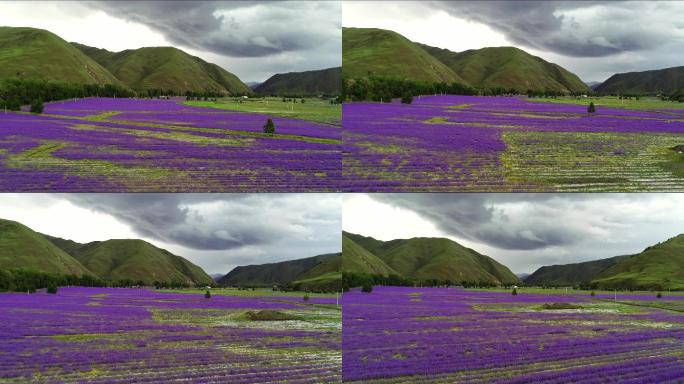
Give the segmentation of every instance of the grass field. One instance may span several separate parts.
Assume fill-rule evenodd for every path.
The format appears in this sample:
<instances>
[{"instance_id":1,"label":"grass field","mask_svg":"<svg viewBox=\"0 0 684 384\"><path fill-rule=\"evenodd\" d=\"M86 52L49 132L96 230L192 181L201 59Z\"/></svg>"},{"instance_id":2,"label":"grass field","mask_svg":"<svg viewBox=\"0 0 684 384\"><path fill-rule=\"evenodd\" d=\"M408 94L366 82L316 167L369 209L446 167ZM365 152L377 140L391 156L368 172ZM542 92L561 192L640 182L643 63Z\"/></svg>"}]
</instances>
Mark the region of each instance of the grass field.
<instances>
[{"instance_id":1,"label":"grass field","mask_svg":"<svg viewBox=\"0 0 684 384\"><path fill-rule=\"evenodd\" d=\"M603 96L599 97L573 97L545 98L528 98L529 101L554 103L580 105L588 106L591 101L598 107L602 107L620 108L642 110L657 110L680 109L684 109L684 103L667 101L663 101L655 97L643 97L639 100L633 99L620 99L615 96Z\"/></svg>"},{"instance_id":2,"label":"grass field","mask_svg":"<svg viewBox=\"0 0 684 384\"><path fill-rule=\"evenodd\" d=\"M310 98L304 98L305 103L301 103L301 98L294 99L294 102L283 102L282 98L271 97L246 99L240 98L223 98L216 101L186 101L182 104L193 106L205 107L228 110L264 114L311 121L321 123L339 126L341 123L341 104L331 104L328 99Z\"/></svg>"},{"instance_id":3,"label":"grass field","mask_svg":"<svg viewBox=\"0 0 684 384\"><path fill-rule=\"evenodd\" d=\"M292 292L274 291L271 289L266 288L246 289L242 290L234 288L212 288L210 291L212 295L243 297L290 297L299 300L304 296L305 292ZM206 291L206 289L174 289L172 290L162 290L166 292L185 293L203 295ZM337 294L331 293L306 293L312 298L335 298Z\"/></svg>"}]
</instances>

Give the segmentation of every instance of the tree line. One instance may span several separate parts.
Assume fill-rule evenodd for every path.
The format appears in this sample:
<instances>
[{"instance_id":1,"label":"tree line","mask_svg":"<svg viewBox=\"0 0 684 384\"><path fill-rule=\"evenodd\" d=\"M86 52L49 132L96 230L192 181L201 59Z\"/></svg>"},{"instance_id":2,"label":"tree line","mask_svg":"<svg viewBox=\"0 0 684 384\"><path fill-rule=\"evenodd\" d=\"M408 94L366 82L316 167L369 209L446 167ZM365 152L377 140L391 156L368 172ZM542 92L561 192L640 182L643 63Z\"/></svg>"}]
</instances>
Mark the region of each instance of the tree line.
<instances>
[{"instance_id":1,"label":"tree line","mask_svg":"<svg viewBox=\"0 0 684 384\"><path fill-rule=\"evenodd\" d=\"M473 281L463 280L459 281L446 279L410 279L395 275L383 276L383 275L359 273L347 272L343 272L342 285L344 292L356 287L381 286L400 286L425 287L461 286L465 288L490 288L499 286L500 285L489 281Z\"/></svg>"},{"instance_id":2,"label":"tree line","mask_svg":"<svg viewBox=\"0 0 684 384\"><path fill-rule=\"evenodd\" d=\"M153 286L158 289L169 288L189 288L194 286L184 282L172 281L156 281L151 283L140 280L124 279L104 279L89 275L59 274L55 274L25 269L0 269L0 292L34 292L39 289L64 286L101 287L119 287L123 288L147 286Z\"/></svg>"}]
</instances>

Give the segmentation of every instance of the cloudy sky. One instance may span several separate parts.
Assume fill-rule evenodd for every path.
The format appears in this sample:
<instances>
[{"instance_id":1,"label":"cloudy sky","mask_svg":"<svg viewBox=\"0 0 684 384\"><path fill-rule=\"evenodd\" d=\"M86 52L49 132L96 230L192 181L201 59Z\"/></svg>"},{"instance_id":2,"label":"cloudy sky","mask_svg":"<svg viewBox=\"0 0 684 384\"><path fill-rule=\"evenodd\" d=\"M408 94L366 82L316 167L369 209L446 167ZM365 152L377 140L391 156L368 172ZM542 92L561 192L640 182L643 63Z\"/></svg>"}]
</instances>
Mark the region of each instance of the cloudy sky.
<instances>
[{"instance_id":1,"label":"cloudy sky","mask_svg":"<svg viewBox=\"0 0 684 384\"><path fill-rule=\"evenodd\" d=\"M374 237L381 240L417 237L447 237L501 262L516 273L530 273L544 265L572 263L641 252L644 248L684 232L684 194L595 194L461 194L427 193L423 194L368 194L346 195L343 204L343 229L350 232Z\"/></svg>"},{"instance_id":2,"label":"cloudy sky","mask_svg":"<svg viewBox=\"0 0 684 384\"><path fill-rule=\"evenodd\" d=\"M665 68L684 65L684 2L670 1L627 2L619 1L484 1L364 2L347 1L343 3L343 27L373 27L393 30L414 41L456 51L494 46L515 46L562 66L579 76L583 81L603 81L615 73Z\"/></svg>"},{"instance_id":3,"label":"cloudy sky","mask_svg":"<svg viewBox=\"0 0 684 384\"><path fill-rule=\"evenodd\" d=\"M341 251L341 195L333 194L0 194L0 218L18 221L39 232L84 243L117 238L140 238L183 257L199 265L209 274L225 274L237 265L256 264L294 259Z\"/></svg>"},{"instance_id":4,"label":"cloudy sky","mask_svg":"<svg viewBox=\"0 0 684 384\"><path fill-rule=\"evenodd\" d=\"M20 26L47 29L66 40L115 51L151 46L175 46L203 59L217 64L237 75L244 81L263 81L275 73L320 69L341 65L341 4L337 2L287 1L266 2L252 1L100 1L78 2L46 1L1 1L0 6L0 26Z\"/></svg>"}]
</instances>

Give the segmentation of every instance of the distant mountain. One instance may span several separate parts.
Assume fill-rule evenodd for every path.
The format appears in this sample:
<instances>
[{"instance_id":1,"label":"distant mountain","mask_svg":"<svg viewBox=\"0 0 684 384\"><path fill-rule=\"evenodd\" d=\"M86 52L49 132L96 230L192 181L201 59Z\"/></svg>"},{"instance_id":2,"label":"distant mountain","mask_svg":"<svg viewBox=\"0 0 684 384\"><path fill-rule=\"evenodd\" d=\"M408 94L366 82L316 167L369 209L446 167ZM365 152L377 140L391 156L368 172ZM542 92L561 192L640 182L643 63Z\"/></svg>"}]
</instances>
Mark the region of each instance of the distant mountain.
<instances>
[{"instance_id":1,"label":"distant mountain","mask_svg":"<svg viewBox=\"0 0 684 384\"><path fill-rule=\"evenodd\" d=\"M219 282L217 281L224 276L224 274L211 274L209 275L215 282Z\"/></svg>"},{"instance_id":2,"label":"distant mountain","mask_svg":"<svg viewBox=\"0 0 684 384\"><path fill-rule=\"evenodd\" d=\"M262 84L262 82L259 82L251 81L249 82L245 82L245 83L250 89L254 90L258 85Z\"/></svg>"},{"instance_id":3,"label":"distant mountain","mask_svg":"<svg viewBox=\"0 0 684 384\"><path fill-rule=\"evenodd\" d=\"M277 285L296 284L313 287L330 283L340 285L341 281L340 265L341 261L341 254L334 253L287 261L257 265L239 266L235 268L217 282L222 286L255 286L266 287Z\"/></svg>"},{"instance_id":4,"label":"distant mountain","mask_svg":"<svg viewBox=\"0 0 684 384\"><path fill-rule=\"evenodd\" d=\"M15 221L0 219L0 269L29 269L42 272L58 274L92 275L89 270L77 260L46 239L42 235Z\"/></svg>"},{"instance_id":5,"label":"distant mountain","mask_svg":"<svg viewBox=\"0 0 684 384\"><path fill-rule=\"evenodd\" d=\"M595 279L605 270L614 265L628 256L619 256L609 258L585 262L561 265L543 266L523 280L527 285L554 285L558 286L584 283L588 283Z\"/></svg>"},{"instance_id":6,"label":"distant mountain","mask_svg":"<svg viewBox=\"0 0 684 384\"><path fill-rule=\"evenodd\" d=\"M83 244L50 236L43 235L50 242L72 256L98 277L111 280L125 280L142 281L148 284L152 284L156 281L165 282L178 282L193 285L212 285L213 281L201 268L183 258L139 239L118 239L92 242Z\"/></svg>"},{"instance_id":7,"label":"distant mountain","mask_svg":"<svg viewBox=\"0 0 684 384\"><path fill-rule=\"evenodd\" d=\"M390 268L404 278L419 280L436 279L441 280L477 282L489 282L495 284L506 284L519 283L520 281L509 269L488 256L482 255L451 240L443 238L422 238L400 239L388 241L380 241L372 238L344 232L345 236L380 259Z\"/></svg>"},{"instance_id":8,"label":"distant mountain","mask_svg":"<svg viewBox=\"0 0 684 384\"><path fill-rule=\"evenodd\" d=\"M522 93L529 89L536 90L551 90L565 92L588 92L590 88L574 74L557 65L546 61L539 57L531 55L523 50L513 47L490 47L459 52L455 52L422 44L418 44L421 48L451 69L472 86L479 88L491 88L500 87L508 89L515 89Z\"/></svg>"},{"instance_id":9,"label":"distant mountain","mask_svg":"<svg viewBox=\"0 0 684 384\"><path fill-rule=\"evenodd\" d=\"M638 72L620 73L612 76L604 82L595 88L596 92L604 94L655 94L662 93L669 94L679 89L684 88L684 66Z\"/></svg>"},{"instance_id":10,"label":"distant mountain","mask_svg":"<svg viewBox=\"0 0 684 384\"><path fill-rule=\"evenodd\" d=\"M342 72L345 77L353 79L374 75L390 77L395 77L419 81L456 83L467 84L462 78L449 68L429 54L417 44L395 32L387 30L371 28L343 28L342 38L343 42L343 63Z\"/></svg>"},{"instance_id":11,"label":"distant mountain","mask_svg":"<svg viewBox=\"0 0 684 384\"><path fill-rule=\"evenodd\" d=\"M133 89L172 89L178 92L192 91L197 92L209 90L231 94L249 93L251 89L236 76L215 64L209 63L174 47L148 47L118 52L113 52L76 43L70 43L104 67L123 83Z\"/></svg>"},{"instance_id":12,"label":"distant mountain","mask_svg":"<svg viewBox=\"0 0 684 384\"><path fill-rule=\"evenodd\" d=\"M684 233L662 242L649 247L640 253L626 257L600 273L593 281L601 287L608 288L670 289L684 289Z\"/></svg>"},{"instance_id":13,"label":"distant mountain","mask_svg":"<svg viewBox=\"0 0 684 384\"><path fill-rule=\"evenodd\" d=\"M377 256L372 253L358 244L350 238L350 234L343 232L343 251L342 270L346 272L360 273L387 276L391 274L396 275L400 274L395 271Z\"/></svg>"},{"instance_id":14,"label":"distant mountain","mask_svg":"<svg viewBox=\"0 0 684 384\"><path fill-rule=\"evenodd\" d=\"M523 281L529 276L531 275L528 273L517 273L516 275L519 279Z\"/></svg>"},{"instance_id":15,"label":"distant mountain","mask_svg":"<svg viewBox=\"0 0 684 384\"><path fill-rule=\"evenodd\" d=\"M19 27L0 27L0 79L15 77L32 78L86 84L114 84L121 85L117 78L95 61L56 35L48 31L40 29Z\"/></svg>"},{"instance_id":16,"label":"distant mountain","mask_svg":"<svg viewBox=\"0 0 684 384\"><path fill-rule=\"evenodd\" d=\"M601 84L602 84L602 82L596 81L592 81L590 82L585 82L585 83L589 88L593 90Z\"/></svg>"},{"instance_id":17,"label":"distant mountain","mask_svg":"<svg viewBox=\"0 0 684 384\"><path fill-rule=\"evenodd\" d=\"M265 95L318 95L322 94L331 95L336 95L340 93L341 89L341 67L301 72L293 72L275 75L254 88L255 93Z\"/></svg>"}]
</instances>

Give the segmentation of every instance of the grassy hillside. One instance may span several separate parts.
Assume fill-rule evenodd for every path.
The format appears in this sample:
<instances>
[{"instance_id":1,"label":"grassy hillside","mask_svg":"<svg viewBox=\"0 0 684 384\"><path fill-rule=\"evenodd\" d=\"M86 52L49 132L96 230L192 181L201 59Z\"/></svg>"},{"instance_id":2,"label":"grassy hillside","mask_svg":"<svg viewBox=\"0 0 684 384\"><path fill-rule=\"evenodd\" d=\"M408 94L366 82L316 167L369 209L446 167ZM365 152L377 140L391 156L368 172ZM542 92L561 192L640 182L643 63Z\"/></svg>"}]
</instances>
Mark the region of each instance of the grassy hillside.
<instances>
[{"instance_id":1,"label":"grassy hillside","mask_svg":"<svg viewBox=\"0 0 684 384\"><path fill-rule=\"evenodd\" d=\"M361 78L369 75L388 76L414 80L433 82L456 82L466 85L466 82L450 69L426 52L418 45L412 42L396 32L386 30L370 28L343 28L343 76L350 78Z\"/></svg>"},{"instance_id":2,"label":"grassy hillside","mask_svg":"<svg viewBox=\"0 0 684 384\"><path fill-rule=\"evenodd\" d=\"M150 284L156 281L167 282L180 282L191 285L202 284L210 285L214 282L202 269L183 258L139 239L118 239L82 244L57 238L49 237L50 241L69 253L97 276L105 279L118 280L129 279L135 281L140 280Z\"/></svg>"},{"instance_id":3,"label":"grassy hillside","mask_svg":"<svg viewBox=\"0 0 684 384\"><path fill-rule=\"evenodd\" d=\"M343 234L343 247L342 270L346 272L360 273L387 276L391 274L400 275L379 258L355 242L345 234Z\"/></svg>"},{"instance_id":4,"label":"grassy hillside","mask_svg":"<svg viewBox=\"0 0 684 384\"><path fill-rule=\"evenodd\" d=\"M594 282L603 288L620 288L661 289L684 289L684 233L666 241L647 248L643 252L628 257L603 271Z\"/></svg>"},{"instance_id":5,"label":"grassy hillside","mask_svg":"<svg viewBox=\"0 0 684 384\"><path fill-rule=\"evenodd\" d=\"M134 89L171 89L181 92L189 91L200 92L208 89L232 94L252 92L238 77L216 65L190 55L179 49L171 47L146 47L138 49L112 52L75 43L71 43L77 48L108 70L124 84Z\"/></svg>"},{"instance_id":6,"label":"grassy hillside","mask_svg":"<svg viewBox=\"0 0 684 384\"><path fill-rule=\"evenodd\" d=\"M638 72L620 73L612 76L604 82L595 87L595 91L604 94L653 94L664 93L669 94L679 89L684 88L684 66Z\"/></svg>"},{"instance_id":7,"label":"grassy hillside","mask_svg":"<svg viewBox=\"0 0 684 384\"><path fill-rule=\"evenodd\" d=\"M326 69L301 72L293 72L281 74L276 74L254 88L255 93L265 95L318 95L322 94L331 95L336 95L340 93L341 89L341 67L335 67Z\"/></svg>"},{"instance_id":8,"label":"grassy hillside","mask_svg":"<svg viewBox=\"0 0 684 384\"><path fill-rule=\"evenodd\" d=\"M316 277L315 273L306 273L313 269L315 269L321 273L335 272L335 257L340 258L339 254L325 254L306 258L258 265L239 266L235 268L218 281L219 285L224 286L232 286L236 285L245 286L262 286L262 287L287 284L301 278L309 279Z\"/></svg>"},{"instance_id":9,"label":"grassy hillside","mask_svg":"<svg viewBox=\"0 0 684 384\"><path fill-rule=\"evenodd\" d=\"M117 78L95 61L53 33L40 29L28 28L0 27L0 78L19 77L30 78L87 84L120 84Z\"/></svg>"},{"instance_id":10,"label":"grassy hillside","mask_svg":"<svg viewBox=\"0 0 684 384\"><path fill-rule=\"evenodd\" d=\"M472 86L480 88L492 88L496 87L511 88L524 92L529 89L536 90L550 90L566 92L587 92L591 89L574 74L557 65L546 61L539 57L533 56L522 50L514 47L491 47L457 53L448 50L420 44L423 49L451 69Z\"/></svg>"},{"instance_id":11,"label":"grassy hillside","mask_svg":"<svg viewBox=\"0 0 684 384\"><path fill-rule=\"evenodd\" d=\"M443 238L423 238L401 239L384 242L368 237L345 233L347 238L357 245L376 256L390 268L404 278L420 280L434 279L443 280L477 282L488 282L498 284L507 284L518 283L519 279L506 267L487 256L482 255L451 240Z\"/></svg>"},{"instance_id":12,"label":"grassy hillside","mask_svg":"<svg viewBox=\"0 0 684 384\"><path fill-rule=\"evenodd\" d=\"M5 269L15 268L28 269L49 273L60 274L74 274L78 275L91 274L80 262L53 244L38 233L19 223L12 221L0 219L0 268Z\"/></svg>"},{"instance_id":13,"label":"grassy hillside","mask_svg":"<svg viewBox=\"0 0 684 384\"><path fill-rule=\"evenodd\" d=\"M629 256L618 256L615 257L585 262L562 265L545 266L538 269L532 274L525 278L524 282L529 285L571 285L590 282L598 277L603 271Z\"/></svg>"}]
</instances>

